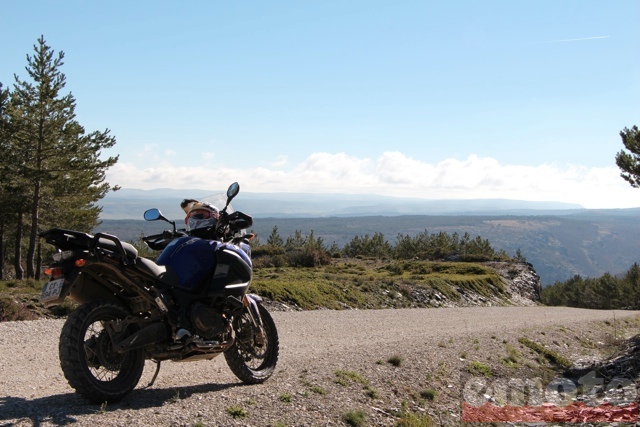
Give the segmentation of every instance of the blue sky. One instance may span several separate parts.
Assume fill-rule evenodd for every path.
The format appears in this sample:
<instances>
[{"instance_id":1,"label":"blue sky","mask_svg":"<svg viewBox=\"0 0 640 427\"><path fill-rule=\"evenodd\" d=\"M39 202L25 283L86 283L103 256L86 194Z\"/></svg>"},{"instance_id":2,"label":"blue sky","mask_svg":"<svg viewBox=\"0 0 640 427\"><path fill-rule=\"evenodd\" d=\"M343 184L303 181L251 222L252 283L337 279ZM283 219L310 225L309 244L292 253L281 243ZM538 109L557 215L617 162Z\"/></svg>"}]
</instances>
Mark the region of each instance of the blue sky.
<instances>
[{"instance_id":1,"label":"blue sky","mask_svg":"<svg viewBox=\"0 0 640 427\"><path fill-rule=\"evenodd\" d=\"M193 188L219 190L238 180L245 192L367 193L428 198L496 198L566 201L592 208L640 207L640 193L621 179L613 158L622 147L619 131L640 123L640 4L637 0L593 1L277 1L271 2L59 1L0 2L1 16L0 82L10 87L14 73L26 80L26 58L41 33L53 50L64 51L67 88L76 97L78 121L89 131L110 128L118 143L110 154L120 154L120 161L108 174L109 182L130 188Z\"/></svg>"}]
</instances>

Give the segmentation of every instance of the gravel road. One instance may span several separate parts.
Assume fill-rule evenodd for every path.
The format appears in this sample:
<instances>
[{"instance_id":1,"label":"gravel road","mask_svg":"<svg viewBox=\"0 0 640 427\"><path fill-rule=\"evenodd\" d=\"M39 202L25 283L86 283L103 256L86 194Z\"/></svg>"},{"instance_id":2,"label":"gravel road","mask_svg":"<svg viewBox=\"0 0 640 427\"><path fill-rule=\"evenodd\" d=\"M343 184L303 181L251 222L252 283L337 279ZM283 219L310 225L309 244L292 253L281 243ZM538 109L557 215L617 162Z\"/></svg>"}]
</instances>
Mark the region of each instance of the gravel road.
<instances>
[{"instance_id":1,"label":"gravel road","mask_svg":"<svg viewBox=\"0 0 640 427\"><path fill-rule=\"evenodd\" d=\"M0 323L0 426L90 425L95 426L173 425L177 426L268 425L344 425L341 416L345 411L361 409L368 413L370 425L393 425L396 421L390 414L390 409L400 405L410 394L428 386L431 373L449 370L449 380L443 372L437 385L444 390L439 397L443 399L449 389L456 389L458 351L464 349L474 358L489 357L499 351L496 342L503 345L526 331L552 330L556 325L576 335L589 330L590 322L620 319L640 313L628 311L601 311L565 308L535 307L477 307L471 308L282 312L273 313L281 341L280 360L274 376L263 385L243 386L227 368L223 356L210 361L184 363L163 362L157 382L149 389L144 388L152 376L154 364L148 363L138 388L121 402L102 406L88 403L69 387L60 369L58 357L58 336L64 320L46 320ZM336 370L360 373L377 395L367 397L362 391L362 384L338 385L335 380ZM392 355L401 356L403 363L400 368L384 362ZM565 344L566 352L571 353L571 347Z\"/></svg>"}]
</instances>

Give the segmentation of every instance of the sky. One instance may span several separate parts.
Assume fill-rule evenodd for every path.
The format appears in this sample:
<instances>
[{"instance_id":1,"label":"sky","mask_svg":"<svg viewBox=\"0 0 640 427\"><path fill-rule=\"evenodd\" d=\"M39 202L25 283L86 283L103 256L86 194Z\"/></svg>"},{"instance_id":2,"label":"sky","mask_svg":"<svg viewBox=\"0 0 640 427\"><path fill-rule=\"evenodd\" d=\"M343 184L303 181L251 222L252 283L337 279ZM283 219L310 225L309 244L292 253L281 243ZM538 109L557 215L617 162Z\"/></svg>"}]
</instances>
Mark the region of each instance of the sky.
<instances>
[{"instance_id":1,"label":"sky","mask_svg":"<svg viewBox=\"0 0 640 427\"><path fill-rule=\"evenodd\" d=\"M588 209L640 207L640 192L621 178L614 157L623 148L620 130L640 124L640 0L380 1L376 0L268 1L75 1L0 0L0 80L6 88L14 84L14 75L27 80L26 61L41 34L56 52L64 51L65 90L76 98L77 121L89 131L109 129L118 143L102 155L119 155L119 162L107 172L107 182L127 188L171 188L224 190L232 181L239 181L242 191L364 194L437 199L496 198L577 203Z\"/></svg>"}]
</instances>

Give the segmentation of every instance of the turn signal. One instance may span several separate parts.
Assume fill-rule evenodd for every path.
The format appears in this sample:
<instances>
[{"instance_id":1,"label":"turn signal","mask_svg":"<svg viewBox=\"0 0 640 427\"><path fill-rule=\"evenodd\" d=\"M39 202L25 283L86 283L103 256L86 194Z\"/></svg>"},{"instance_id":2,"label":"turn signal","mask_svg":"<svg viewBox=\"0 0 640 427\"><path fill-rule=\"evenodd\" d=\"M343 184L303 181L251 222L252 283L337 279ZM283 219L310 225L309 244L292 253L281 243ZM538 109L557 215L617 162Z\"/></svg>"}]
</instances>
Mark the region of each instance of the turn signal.
<instances>
[{"instance_id":1,"label":"turn signal","mask_svg":"<svg viewBox=\"0 0 640 427\"><path fill-rule=\"evenodd\" d=\"M87 262L83 259L79 259L75 261L74 265L77 267L83 267L86 263Z\"/></svg>"},{"instance_id":2,"label":"turn signal","mask_svg":"<svg viewBox=\"0 0 640 427\"><path fill-rule=\"evenodd\" d=\"M49 267L51 268L46 268L44 271L45 274L51 277L59 277L64 275L63 269L61 268L53 268Z\"/></svg>"}]
</instances>

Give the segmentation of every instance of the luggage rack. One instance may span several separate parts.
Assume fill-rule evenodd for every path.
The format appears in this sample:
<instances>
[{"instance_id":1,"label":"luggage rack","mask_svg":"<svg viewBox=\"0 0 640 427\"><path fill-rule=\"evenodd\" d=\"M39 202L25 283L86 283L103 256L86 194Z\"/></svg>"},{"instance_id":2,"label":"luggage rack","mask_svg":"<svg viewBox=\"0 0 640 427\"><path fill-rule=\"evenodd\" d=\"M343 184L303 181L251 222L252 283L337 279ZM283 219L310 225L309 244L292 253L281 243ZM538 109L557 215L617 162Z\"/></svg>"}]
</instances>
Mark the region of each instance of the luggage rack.
<instances>
[{"instance_id":1,"label":"luggage rack","mask_svg":"<svg viewBox=\"0 0 640 427\"><path fill-rule=\"evenodd\" d=\"M131 258L125 249L120 239L113 235L105 233L97 233L93 238L90 245L90 249L99 259L102 254L99 253L98 249L105 249L111 252L117 252L120 258L121 263L125 266L135 264L135 257ZM109 244L105 244L105 242L100 240L102 239L113 243L113 245Z\"/></svg>"}]
</instances>

